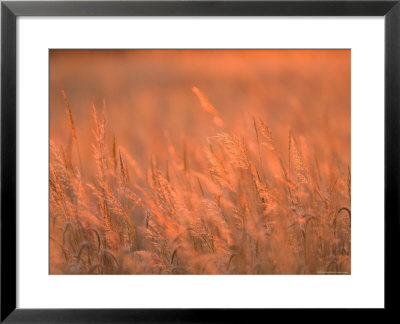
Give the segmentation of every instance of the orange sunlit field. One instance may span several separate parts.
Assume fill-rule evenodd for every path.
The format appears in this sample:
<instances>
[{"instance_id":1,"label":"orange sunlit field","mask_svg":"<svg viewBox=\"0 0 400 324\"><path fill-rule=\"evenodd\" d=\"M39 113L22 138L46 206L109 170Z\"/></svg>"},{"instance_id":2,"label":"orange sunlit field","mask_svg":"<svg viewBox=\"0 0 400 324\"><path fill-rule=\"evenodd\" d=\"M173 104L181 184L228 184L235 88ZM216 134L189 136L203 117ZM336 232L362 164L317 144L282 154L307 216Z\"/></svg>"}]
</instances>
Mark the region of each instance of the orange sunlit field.
<instances>
[{"instance_id":1,"label":"orange sunlit field","mask_svg":"<svg viewBox=\"0 0 400 324\"><path fill-rule=\"evenodd\" d=\"M351 274L351 207L350 50L50 50L50 274Z\"/></svg>"}]
</instances>

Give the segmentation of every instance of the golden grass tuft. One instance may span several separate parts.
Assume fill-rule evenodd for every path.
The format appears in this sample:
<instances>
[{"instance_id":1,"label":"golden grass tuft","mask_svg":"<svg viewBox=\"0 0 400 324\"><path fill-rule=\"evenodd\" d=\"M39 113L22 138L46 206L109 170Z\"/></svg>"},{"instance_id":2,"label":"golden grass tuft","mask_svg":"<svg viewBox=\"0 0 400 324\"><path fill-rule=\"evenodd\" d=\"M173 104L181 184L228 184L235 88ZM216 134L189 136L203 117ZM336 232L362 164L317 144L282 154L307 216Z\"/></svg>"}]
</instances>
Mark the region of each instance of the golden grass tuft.
<instances>
[{"instance_id":1,"label":"golden grass tuft","mask_svg":"<svg viewBox=\"0 0 400 324\"><path fill-rule=\"evenodd\" d=\"M123 146L113 134L108 124L105 110L100 114L93 105L91 114L92 142L92 157L84 159L87 165L84 172L77 156L55 141L50 140L50 253L51 273L66 274L323 274L329 272L350 273L351 245L350 168L338 159L334 160L322 155L318 156L319 147L310 147L315 154L315 159L306 159L291 131L285 149L275 144L279 139L261 118L252 117L250 125L236 128L223 121L216 109L196 86L191 89L205 111L213 117L213 122L218 128L225 127L226 132L219 130L205 138L184 139L183 151L176 148L183 145L171 139L165 132L165 153L156 149L139 163L135 154L128 145ZM79 140L67 95L63 92L72 140L77 144Z\"/></svg>"}]
</instances>

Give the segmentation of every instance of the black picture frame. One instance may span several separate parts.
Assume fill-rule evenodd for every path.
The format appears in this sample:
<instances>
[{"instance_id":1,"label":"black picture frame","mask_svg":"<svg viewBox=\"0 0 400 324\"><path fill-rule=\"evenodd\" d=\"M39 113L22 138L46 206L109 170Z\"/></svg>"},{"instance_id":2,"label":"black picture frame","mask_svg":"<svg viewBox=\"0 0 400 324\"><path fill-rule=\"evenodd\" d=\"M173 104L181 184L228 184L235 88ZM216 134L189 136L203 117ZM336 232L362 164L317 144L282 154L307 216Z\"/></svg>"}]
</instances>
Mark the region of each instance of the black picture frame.
<instances>
[{"instance_id":1,"label":"black picture frame","mask_svg":"<svg viewBox=\"0 0 400 324\"><path fill-rule=\"evenodd\" d=\"M259 321L255 318L265 319L267 309L207 309L67 309L16 309L16 288L16 193L17 189L16 174L16 138L17 134L16 115L16 43L17 39L16 20L18 16L384 16L385 22L385 193L385 311L396 311L399 283L399 274L395 265L398 255L400 224L399 214L400 206L399 184L400 140L399 132L400 128L400 0L388 1L262 1L121 1L5 1L1 1L1 296L1 322L10 323L86 323L99 322L103 323L158 322L236 322L244 315L249 321Z\"/></svg>"}]
</instances>

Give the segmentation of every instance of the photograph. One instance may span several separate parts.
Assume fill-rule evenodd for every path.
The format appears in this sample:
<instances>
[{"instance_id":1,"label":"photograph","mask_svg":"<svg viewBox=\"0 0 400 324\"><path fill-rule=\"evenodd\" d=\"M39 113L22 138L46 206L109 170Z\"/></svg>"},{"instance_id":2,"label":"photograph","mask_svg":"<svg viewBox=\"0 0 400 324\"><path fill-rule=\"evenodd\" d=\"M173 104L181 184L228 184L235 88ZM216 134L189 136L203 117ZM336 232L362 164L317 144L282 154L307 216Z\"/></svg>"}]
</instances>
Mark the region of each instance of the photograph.
<instances>
[{"instance_id":1,"label":"photograph","mask_svg":"<svg viewBox=\"0 0 400 324\"><path fill-rule=\"evenodd\" d=\"M351 275L351 49L49 49L49 275Z\"/></svg>"}]
</instances>

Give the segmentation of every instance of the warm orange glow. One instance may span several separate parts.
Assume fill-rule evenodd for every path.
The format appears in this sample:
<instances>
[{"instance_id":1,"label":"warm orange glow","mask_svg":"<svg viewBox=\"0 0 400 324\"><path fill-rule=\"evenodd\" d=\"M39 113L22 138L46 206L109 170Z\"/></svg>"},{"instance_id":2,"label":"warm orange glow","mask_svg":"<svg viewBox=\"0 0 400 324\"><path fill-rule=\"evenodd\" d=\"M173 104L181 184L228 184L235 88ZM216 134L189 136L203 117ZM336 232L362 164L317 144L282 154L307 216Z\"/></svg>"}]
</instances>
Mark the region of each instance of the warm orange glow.
<instances>
[{"instance_id":1,"label":"warm orange glow","mask_svg":"<svg viewBox=\"0 0 400 324\"><path fill-rule=\"evenodd\" d=\"M50 274L322 274L333 273L350 274L351 166L350 145L350 50L51 50L50 58Z\"/></svg>"}]
</instances>

